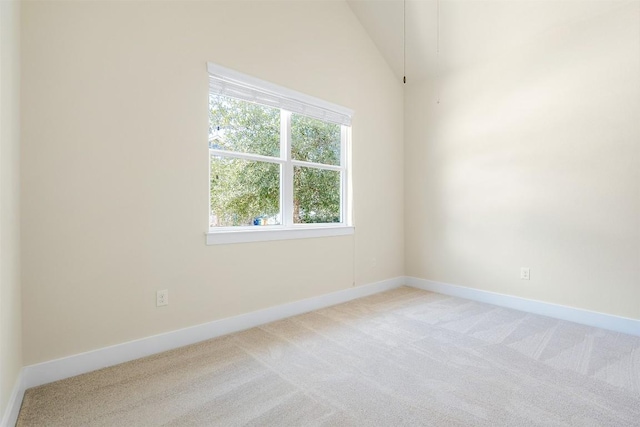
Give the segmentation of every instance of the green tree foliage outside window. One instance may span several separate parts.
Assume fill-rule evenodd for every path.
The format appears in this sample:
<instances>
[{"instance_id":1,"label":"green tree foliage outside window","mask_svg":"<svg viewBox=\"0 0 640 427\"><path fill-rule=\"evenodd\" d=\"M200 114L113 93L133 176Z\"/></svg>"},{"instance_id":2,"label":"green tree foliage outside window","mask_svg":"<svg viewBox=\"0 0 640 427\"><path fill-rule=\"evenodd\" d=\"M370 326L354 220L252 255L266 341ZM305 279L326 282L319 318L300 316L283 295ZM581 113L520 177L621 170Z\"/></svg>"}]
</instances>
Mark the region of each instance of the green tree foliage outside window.
<instances>
[{"instance_id":1,"label":"green tree foliage outside window","mask_svg":"<svg viewBox=\"0 0 640 427\"><path fill-rule=\"evenodd\" d=\"M244 226L262 224L278 224L282 223L280 201L281 166L276 163L249 160L213 155L211 159L211 200L212 226ZM280 157L280 113L279 109L221 96L211 96L209 107L210 115L209 144L214 149L276 157ZM293 209L294 223L331 223L340 222L340 204L341 182L340 172L313 167L294 166L293 170L294 204ZM331 165L340 165L341 126L297 114L291 114L291 157L295 160Z\"/></svg>"}]
</instances>

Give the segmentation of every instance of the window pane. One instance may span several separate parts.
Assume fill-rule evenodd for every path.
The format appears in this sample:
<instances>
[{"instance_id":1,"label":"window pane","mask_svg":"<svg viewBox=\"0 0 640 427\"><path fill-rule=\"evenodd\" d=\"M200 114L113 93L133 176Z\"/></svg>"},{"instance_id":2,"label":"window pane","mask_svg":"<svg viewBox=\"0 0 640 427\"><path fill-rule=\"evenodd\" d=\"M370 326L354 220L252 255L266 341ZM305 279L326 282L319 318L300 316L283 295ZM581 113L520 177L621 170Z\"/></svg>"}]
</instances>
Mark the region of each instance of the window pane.
<instances>
[{"instance_id":1,"label":"window pane","mask_svg":"<svg viewBox=\"0 0 640 427\"><path fill-rule=\"evenodd\" d=\"M336 223L340 222L340 172L306 167L294 167L294 223Z\"/></svg>"},{"instance_id":2,"label":"window pane","mask_svg":"<svg viewBox=\"0 0 640 427\"><path fill-rule=\"evenodd\" d=\"M259 105L236 99L222 96L210 95L209 102L210 121L209 134L209 146L212 148L270 156L280 157L280 109Z\"/></svg>"},{"instance_id":3,"label":"window pane","mask_svg":"<svg viewBox=\"0 0 640 427\"><path fill-rule=\"evenodd\" d=\"M265 225L276 225L281 224L280 204L280 165L271 163L252 161L215 156L211 158L211 206L210 227Z\"/></svg>"},{"instance_id":4,"label":"window pane","mask_svg":"<svg viewBox=\"0 0 640 427\"><path fill-rule=\"evenodd\" d=\"M333 165L340 165L340 159L341 125L330 123L297 114L292 114L291 121L292 153L292 158L295 160L312 162Z\"/></svg>"}]
</instances>

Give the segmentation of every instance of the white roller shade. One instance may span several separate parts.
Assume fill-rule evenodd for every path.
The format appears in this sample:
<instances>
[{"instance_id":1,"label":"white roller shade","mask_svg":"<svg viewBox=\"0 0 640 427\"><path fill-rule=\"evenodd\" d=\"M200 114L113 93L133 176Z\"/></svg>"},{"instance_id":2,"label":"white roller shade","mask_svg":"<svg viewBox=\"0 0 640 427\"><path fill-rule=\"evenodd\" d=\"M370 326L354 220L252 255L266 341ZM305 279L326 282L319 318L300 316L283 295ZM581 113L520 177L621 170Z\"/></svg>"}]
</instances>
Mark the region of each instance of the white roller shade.
<instances>
[{"instance_id":1,"label":"white roller shade","mask_svg":"<svg viewBox=\"0 0 640 427\"><path fill-rule=\"evenodd\" d=\"M329 122L350 126L353 112L346 108L270 83L212 63L208 63L209 81L210 94L227 96L283 109Z\"/></svg>"}]
</instances>

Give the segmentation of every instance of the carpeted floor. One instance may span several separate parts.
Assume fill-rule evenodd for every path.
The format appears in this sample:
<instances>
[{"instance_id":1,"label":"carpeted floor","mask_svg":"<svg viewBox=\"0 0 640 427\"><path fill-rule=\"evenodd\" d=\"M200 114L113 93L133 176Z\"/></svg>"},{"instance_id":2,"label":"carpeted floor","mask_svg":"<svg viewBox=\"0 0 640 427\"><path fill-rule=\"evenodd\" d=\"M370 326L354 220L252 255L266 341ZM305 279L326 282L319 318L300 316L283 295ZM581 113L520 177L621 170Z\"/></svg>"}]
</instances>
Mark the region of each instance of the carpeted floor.
<instances>
[{"instance_id":1,"label":"carpeted floor","mask_svg":"<svg viewBox=\"0 0 640 427\"><path fill-rule=\"evenodd\" d=\"M640 338L415 289L402 288L269 324L265 326L27 390L17 426L226 426L249 425L286 426L397 426L401 425L466 426L640 426Z\"/></svg>"}]
</instances>

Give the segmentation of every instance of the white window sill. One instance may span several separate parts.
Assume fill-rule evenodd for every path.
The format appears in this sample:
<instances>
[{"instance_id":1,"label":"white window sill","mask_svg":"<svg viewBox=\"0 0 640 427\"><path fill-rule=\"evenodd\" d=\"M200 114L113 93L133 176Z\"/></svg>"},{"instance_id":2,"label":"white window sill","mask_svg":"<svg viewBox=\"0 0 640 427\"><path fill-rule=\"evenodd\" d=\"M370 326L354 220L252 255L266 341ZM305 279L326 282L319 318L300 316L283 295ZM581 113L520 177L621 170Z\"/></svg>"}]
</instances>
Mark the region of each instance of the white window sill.
<instances>
[{"instance_id":1,"label":"white window sill","mask_svg":"<svg viewBox=\"0 0 640 427\"><path fill-rule=\"evenodd\" d=\"M244 228L240 230L233 230L211 231L206 234L206 244L211 245L241 243L252 242L299 239L350 235L354 233L355 228L351 226L329 226L298 228L290 228L286 229L280 228L264 229L269 227L258 227L254 228Z\"/></svg>"}]
</instances>

